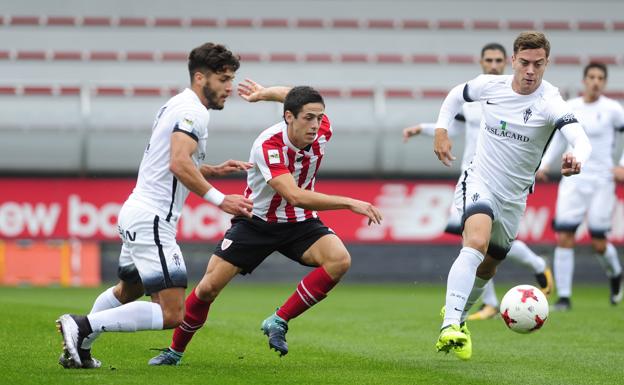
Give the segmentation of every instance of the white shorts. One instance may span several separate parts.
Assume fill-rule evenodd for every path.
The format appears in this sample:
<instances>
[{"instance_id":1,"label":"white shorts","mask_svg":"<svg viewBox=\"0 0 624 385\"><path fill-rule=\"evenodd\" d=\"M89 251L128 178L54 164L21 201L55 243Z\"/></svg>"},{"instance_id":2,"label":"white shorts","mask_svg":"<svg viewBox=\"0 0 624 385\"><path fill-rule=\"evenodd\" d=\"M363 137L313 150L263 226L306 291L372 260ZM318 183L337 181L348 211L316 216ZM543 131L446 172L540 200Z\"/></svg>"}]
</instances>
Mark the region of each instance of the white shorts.
<instances>
[{"instance_id":1,"label":"white shorts","mask_svg":"<svg viewBox=\"0 0 624 385\"><path fill-rule=\"evenodd\" d=\"M119 275L122 280L127 281L138 272L147 295L172 287L187 287L187 273L182 253L175 240L176 232L176 227L158 216L127 203L122 206L118 218L118 229L123 242L119 260Z\"/></svg>"},{"instance_id":2,"label":"white shorts","mask_svg":"<svg viewBox=\"0 0 624 385\"><path fill-rule=\"evenodd\" d=\"M604 238L611 227L612 217L616 199L615 192L615 182L611 179L578 176L564 177L559 184L554 227L556 231L574 232L587 216L588 226L592 237Z\"/></svg>"},{"instance_id":3,"label":"white shorts","mask_svg":"<svg viewBox=\"0 0 624 385\"><path fill-rule=\"evenodd\" d=\"M505 200L493 194L487 186L475 174L470 168L464 172L457 185L455 193L455 205L458 211L462 216L462 228L465 219L471 215L478 213L482 213L490 215L493 221L488 254L497 259L504 259L506 253L509 249L511 244L516 237L519 230L520 223L526 207L526 196L517 201Z\"/></svg>"}]
</instances>

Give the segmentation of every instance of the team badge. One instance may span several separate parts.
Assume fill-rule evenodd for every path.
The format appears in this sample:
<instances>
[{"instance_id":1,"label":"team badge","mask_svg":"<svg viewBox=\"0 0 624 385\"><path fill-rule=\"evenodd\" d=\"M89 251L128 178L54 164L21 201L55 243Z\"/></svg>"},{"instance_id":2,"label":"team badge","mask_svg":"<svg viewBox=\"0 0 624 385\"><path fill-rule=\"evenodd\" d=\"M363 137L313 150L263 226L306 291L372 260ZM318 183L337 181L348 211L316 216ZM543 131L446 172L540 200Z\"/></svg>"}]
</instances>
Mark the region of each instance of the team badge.
<instances>
[{"instance_id":1,"label":"team badge","mask_svg":"<svg viewBox=\"0 0 624 385\"><path fill-rule=\"evenodd\" d=\"M224 238L221 244L221 248L222 250L226 250L233 242L233 241L226 238Z\"/></svg>"},{"instance_id":2,"label":"team badge","mask_svg":"<svg viewBox=\"0 0 624 385\"><path fill-rule=\"evenodd\" d=\"M524 112L523 117L525 125L530 118L532 114L532 110L529 108L527 108Z\"/></svg>"},{"instance_id":3,"label":"team badge","mask_svg":"<svg viewBox=\"0 0 624 385\"><path fill-rule=\"evenodd\" d=\"M267 152L269 163L270 164L276 164L281 162L279 151L276 149L269 149Z\"/></svg>"}]
</instances>

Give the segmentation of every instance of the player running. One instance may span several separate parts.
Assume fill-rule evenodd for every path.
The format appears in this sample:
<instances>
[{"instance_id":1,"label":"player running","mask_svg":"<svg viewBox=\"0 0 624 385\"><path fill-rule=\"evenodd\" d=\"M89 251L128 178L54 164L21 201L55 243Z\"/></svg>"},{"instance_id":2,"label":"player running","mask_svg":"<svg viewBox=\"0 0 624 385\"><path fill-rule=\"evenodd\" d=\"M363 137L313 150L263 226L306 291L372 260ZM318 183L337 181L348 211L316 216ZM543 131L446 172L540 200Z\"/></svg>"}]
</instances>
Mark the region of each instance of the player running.
<instances>
[{"instance_id":1,"label":"player running","mask_svg":"<svg viewBox=\"0 0 624 385\"><path fill-rule=\"evenodd\" d=\"M623 293L621 289L622 271L616 248L607 240L606 235L610 229L616 200L614 175L624 176L624 153L615 169L613 162L613 151L615 147L615 131L624 131L624 110L618 102L602 95L607 79L607 68L604 64L591 62L585 67L583 75L584 91L583 96L569 100L568 104L586 131L593 148L601 150L592 152L584 167L583 175L562 179L559 186L554 226L557 236L557 246L554 253L555 278L559 300L551 307L555 310L565 311L571 309L571 302L574 261L575 231L587 215L592 247L599 262L605 270L610 282L610 302L614 305L621 301ZM545 180L548 167L565 148L565 143L559 135L555 135L551 146L545 154L537 177Z\"/></svg>"},{"instance_id":2,"label":"player running","mask_svg":"<svg viewBox=\"0 0 624 385\"><path fill-rule=\"evenodd\" d=\"M542 79L548 63L550 44L542 32L521 32L514 42L512 61L513 75L483 75L453 88L444 101L436 125L433 150L442 163L449 166L455 158L452 154L447 129L464 102L480 101L483 115L476 152L471 164L464 172L456 188L456 205L463 218L463 247L448 274L444 320L436 346L437 351L452 352L461 359L470 359L472 354L471 337L465 322L468 311L481 295L484 287L495 274L497 265L505 259L512 241L516 238L520 221L525 209L527 196L533 190L534 176L544 151L555 131L559 130L574 149L564 155L561 172L566 176L580 173L582 164L587 160L591 152L589 140L569 107L562 99L557 88Z\"/></svg>"},{"instance_id":3,"label":"player running","mask_svg":"<svg viewBox=\"0 0 624 385\"><path fill-rule=\"evenodd\" d=\"M245 162L229 161L219 166L202 165L208 135L209 109L221 110L231 92L234 75L239 66L239 59L222 45L207 43L190 51L188 66L191 82L190 87L173 97L158 111L153 127L151 137L140 166L136 186L122 207L118 217L118 229L123 242L120 256L118 274L121 281L98 296L87 316L63 314L56 322L64 340L64 350L58 362L65 368L98 368L102 363L91 356L91 345L102 332L132 332L140 330L159 330L173 328L179 325L184 315L184 292L187 285L187 273L182 253L176 242L176 229L184 203L190 191L202 197L226 212L240 216L251 216L252 201L240 195L224 195L211 185L206 178L248 169L251 165ZM152 302L135 301L144 294L151 296Z\"/></svg>"},{"instance_id":4,"label":"player running","mask_svg":"<svg viewBox=\"0 0 624 385\"><path fill-rule=\"evenodd\" d=\"M481 103L476 102L462 104L462 109L448 128L449 136L457 135L465 130L465 144L464 153L461 164L461 176L470 165L473 160L482 117ZM523 242L519 240L514 240L507 255L507 259L532 270L542 291L547 295L552 291L553 283L552 273L545 260L536 254ZM502 75L505 69L507 57L505 48L501 44L491 43L484 46L481 51L480 64L484 74L497 75ZM485 286L482 299L483 305L478 311L468 317L468 320L480 320L492 318L498 314L498 301L492 279L490 282ZM403 129L404 142L410 137L422 133L433 136L436 125L432 123L424 123ZM452 204L447 226L445 232L461 236L461 216Z\"/></svg>"},{"instance_id":5,"label":"player running","mask_svg":"<svg viewBox=\"0 0 624 385\"><path fill-rule=\"evenodd\" d=\"M253 144L249 161L255 165L248 172L246 194L253 202L253 218L235 217L230 228L225 234L208 263L206 273L198 285L187 297L184 321L174 332L171 346L149 361L149 365L177 365L195 332L201 328L206 320L210 306L225 286L238 274L250 274L270 253L277 251L300 264L316 267L300 281L295 291L277 311L262 322L261 329L268 338L269 347L276 350L282 356L288 353L286 334L291 320L322 300L350 268L350 255L339 237L319 220L316 210L329 210L346 209L369 218L369 223L380 224L382 216L378 209L370 203L342 196L325 195L314 191L316 176L326 145L333 135L331 124L325 113L325 103L319 92L309 87L275 87L265 88L250 80L238 86L239 94L247 101L275 101L284 103L284 120L263 131Z\"/></svg>"}]
</instances>

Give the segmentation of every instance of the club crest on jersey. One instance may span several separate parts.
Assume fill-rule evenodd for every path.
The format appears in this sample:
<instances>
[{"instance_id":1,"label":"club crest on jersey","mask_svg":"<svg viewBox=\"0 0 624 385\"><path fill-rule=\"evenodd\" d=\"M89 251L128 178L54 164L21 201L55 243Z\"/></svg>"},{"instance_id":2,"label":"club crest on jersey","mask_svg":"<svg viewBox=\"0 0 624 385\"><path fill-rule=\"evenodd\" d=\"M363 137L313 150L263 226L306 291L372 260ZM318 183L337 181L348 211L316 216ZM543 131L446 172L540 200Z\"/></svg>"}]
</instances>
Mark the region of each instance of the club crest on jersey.
<instances>
[{"instance_id":1,"label":"club crest on jersey","mask_svg":"<svg viewBox=\"0 0 624 385\"><path fill-rule=\"evenodd\" d=\"M524 112L523 117L525 125L530 118L532 114L532 110L529 108L527 108Z\"/></svg>"},{"instance_id":2,"label":"club crest on jersey","mask_svg":"<svg viewBox=\"0 0 624 385\"><path fill-rule=\"evenodd\" d=\"M225 238L224 238L221 244L221 250L226 250L233 242L232 240Z\"/></svg>"},{"instance_id":3,"label":"club crest on jersey","mask_svg":"<svg viewBox=\"0 0 624 385\"><path fill-rule=\"evenodd\" d=\"M267 152L269 163L270 164L276 164L281 162L279 151L276 149L269 149Z\"/></svg>"}]
</instances>

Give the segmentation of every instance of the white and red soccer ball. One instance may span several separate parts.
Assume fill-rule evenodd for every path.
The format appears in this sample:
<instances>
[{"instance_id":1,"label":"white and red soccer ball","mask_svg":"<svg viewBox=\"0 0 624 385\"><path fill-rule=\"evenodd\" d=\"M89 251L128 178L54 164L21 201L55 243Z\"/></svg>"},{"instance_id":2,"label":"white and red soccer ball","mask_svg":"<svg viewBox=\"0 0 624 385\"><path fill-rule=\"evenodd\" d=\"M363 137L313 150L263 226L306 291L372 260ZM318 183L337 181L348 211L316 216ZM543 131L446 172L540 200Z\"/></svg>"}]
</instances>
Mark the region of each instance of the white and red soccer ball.
<instances>
[{"instance_id":1,"label":"white and red soccer ball","mask_svg":"<svg viewBox=\"0 0 624 385\"><path fill-rule=\"evenodd\" d=\"M500 306L500 313L504 322L509 329L519 333L529 333L540 329L547 320L549 312L549 306L545 295L536 287L529 285L518 285L509 290L502 299Z\"/></svg>"}]
</instances>

